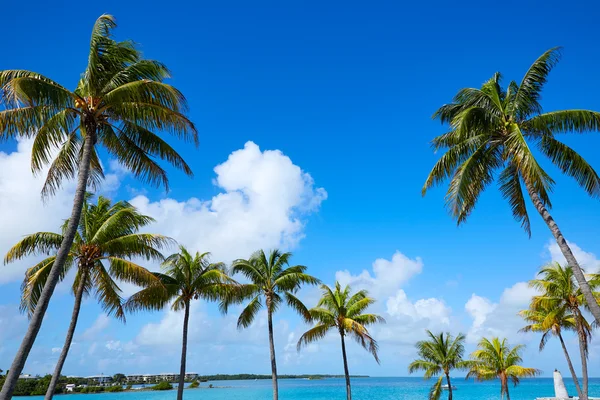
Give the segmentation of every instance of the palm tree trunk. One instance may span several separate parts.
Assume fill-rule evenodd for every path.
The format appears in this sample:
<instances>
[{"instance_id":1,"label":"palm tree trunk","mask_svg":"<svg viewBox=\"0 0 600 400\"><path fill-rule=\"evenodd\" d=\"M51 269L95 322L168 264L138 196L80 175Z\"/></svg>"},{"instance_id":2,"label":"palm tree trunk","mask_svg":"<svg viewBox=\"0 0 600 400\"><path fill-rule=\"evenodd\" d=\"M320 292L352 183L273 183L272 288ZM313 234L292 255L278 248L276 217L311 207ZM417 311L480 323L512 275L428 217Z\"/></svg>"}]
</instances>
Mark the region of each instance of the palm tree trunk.
<instances>
[{"instance_id":1,"label":"palm tree trunk","mask_svg":"<svg viewBox=\"0 0 600 400\"><path fill-rule=\"evenodd\" d=\"M351 389L350 378L347 359L345 343L344 334L342 331L340 331L341 341L342 352L344 365L344 369L346 384L347 400L351 400L352 398L351 393Z\"/></svg>"},{"instance_id":2,"label":"palm tree trunk","mask_svg":"<svg viewBox=\"0 0 600 400\"><path fill-rule=\"evenodd\" d=\"M582 395L580 396L580 400L588 400L588 382L587 359L587 339L581 323L579 318L584 318L580 314L578 309L573 309L572 313L573 312L576 318L576 325L579 342L580 355L581 359L582 371Z\"/></svg>"},{"instance_id":3,"label":"palm tree trunk","mask_svg":"<svg viewBox=\"0 0 600 400\"><path fill-rule=\"evenodd\" d=\"M584 295L589 308L597 323L600 324L600 306L594 297L584 274L558 226L542 202L538 195L530 184L526 184L526 187L532 201L537 210L551 231L557 243L569 266L573 267L573 272Z\"/></svg>"},{"instance_id":4,"label":"palm tree trunk","mask_svg":"<svg viewBox=\"0 0 600 400\"><path fill-rule=\"evenodd\" d=\"M82 299L85 287L85 282L87 278L87 269L83 267L80 279L80 281L75 294L75 300L70 325L68 329L66 338L59 358L45 396L45 400L51 400L54 394L64 364L67 357L76 327L81 306Z\"/></svg>"},{"instance_id":5,"label":"palm tree trunk","mask_svg":"<svg viewBox=\"0 0 600 400\"><path fill-rule=\"evenodd\" d=\"M80 160L77 185L75 193L73 206L69 222L60 247L43 289L36 307L30 321L27 331L11 365L10 370L0 393L0 400L7 400L11 399L15 387L41 326L52 295L60 277L60 273L66 260L72 245L80 219L84 201L90 169L90 161L95 140L95 126L92 130L88 129L88 134L84 140L82 155Z\"/></svg>"},{"instance_id":6,"label":"palm tree trunk","mask_svg":"<svg viewBox=\"0 0 600 400\"><path fill-rule=\"evenodd\" d=\"M583 396L581 388L575 371L567 349L562 336L559 332L558 336L566 358L568 365L570 371L577 391L578 395L580 399L583 399Z\"/></svg>"},{"instance_id":7,"label":"palm tree trunk","mask_svg":"<svg viewBox=\"0 0 600 400\"><path fill-rule=\"evenodd\" d=\"M446 377L448 388L448 400L452 400L453 396L452 389L451 381L448 373L446 373Z\"/></svg>"},{"instance_id":8,"label":"palm tree trunk","mask_svg":"<svg viewBox=\"0 0 600 400\"><path fill-rule=\"evenodd\" d=\"M273 327L272 318L272 312L269 301L268 312L268 324L269 336L270 350L271 364L272 374L273 396L273 400L278 400L278 384L277 371L275 350L274 341Z\"/></svg>"},{"instance_id":9,"label":"palm tree trunk","mask_svg":"<svg viewBox=\"0 0 600 400\"><path fill-rule=\"evenodd\" d=\"M186 299L185 305L184 318L183 329L182 350L180 370L178 387L177 396L177 400L182 400L185 381L186 365L187 344L188 330L189 317L190 307L190 301Z\"/></svg>"}]
</instances>

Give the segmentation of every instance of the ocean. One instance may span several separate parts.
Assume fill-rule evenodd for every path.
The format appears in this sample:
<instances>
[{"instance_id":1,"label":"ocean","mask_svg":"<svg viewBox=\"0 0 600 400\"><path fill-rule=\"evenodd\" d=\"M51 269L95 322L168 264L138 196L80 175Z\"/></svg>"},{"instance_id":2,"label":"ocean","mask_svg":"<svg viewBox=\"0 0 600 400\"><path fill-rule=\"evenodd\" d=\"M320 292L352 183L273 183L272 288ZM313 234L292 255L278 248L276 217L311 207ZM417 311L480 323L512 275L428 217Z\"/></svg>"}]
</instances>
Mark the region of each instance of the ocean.
<instances>
[{"instance_id":1,"label":"ocean","mask_svg":"<svg viewBox=\"0 0 600 400\"><path fill-rule=\"evenodd\" d=\"M421 378L389 378L357 378L352 380L353 400L427 400L429 388L434 381L425 381ZM187 400L272 400L271 380L245 381L215 381L202 384L200 389L186 389L183 396ZM305 380L301 379L281 379L280 383L279 400L345 400L344 379ZM500 400L500 386L498 381L482 382L467 381L463 378L454 378L452 384L458 388L454 392L454 400ZM67 397L73 400L175 400L176 390L161 392L149 391L94 394L77 394L56 396L58 398ZM552 378L524 379L518 387L510 387L511 400L533 400L537 397L549 397L554 395ZM591 397L600 397L600 378L592 378L589 393ZM576 394L573 384L565 379L570 395ZM44 399L36 396L27 399ZM211 383L215 388L206 388Z\"/></svg>"}]
</instances>

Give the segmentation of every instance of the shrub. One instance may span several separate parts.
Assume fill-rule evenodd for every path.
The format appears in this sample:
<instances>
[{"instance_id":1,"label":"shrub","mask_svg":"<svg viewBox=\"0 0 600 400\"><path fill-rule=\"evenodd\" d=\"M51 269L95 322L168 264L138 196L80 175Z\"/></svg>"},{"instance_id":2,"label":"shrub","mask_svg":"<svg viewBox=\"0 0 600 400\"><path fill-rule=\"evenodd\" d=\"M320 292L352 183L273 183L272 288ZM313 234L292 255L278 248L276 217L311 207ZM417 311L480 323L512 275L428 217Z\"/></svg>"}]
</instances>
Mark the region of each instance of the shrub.
<instances>
[{"instance_id":1,"label":"shrub","mask_svg":"<svg viewBox=\"0 0 600 400\"><path fill-rule=\"evenodd\" d=\"M154 386L151 387L152 390L169 390L173 389L173 387L169 382L163 381Z\"/></svg>"},{"instance_id":2,"label":"shrub","mask_svg":"<svg viewBox=\"0 0 600 400\"><path fill-rule=\"evenodd\" d=\"M194 380L189 386L189 388L198 388L200 385L198 381L196 380Z\"/></svg>"},{"instance_id":3,"label":"shrub","mask_svg":"<svg viewBox=\"0 0 600 400\"><path fill-rule=\"evenodd\" d=\"M120 385L114 385L116 386L111 386L106 388L105 391L108 392L121 392L123 391L123 387Z\"/></svg>"},{"instance_id":4,"label":"shrub","mask_svg":"<svg viewBox=\"0 0 600 400\"><path fill-rule=\"evenodd\" d=\"M131 390L132 388L132 384L128 384L126 388L126 390Z\"/></svg>"}]
</instances>

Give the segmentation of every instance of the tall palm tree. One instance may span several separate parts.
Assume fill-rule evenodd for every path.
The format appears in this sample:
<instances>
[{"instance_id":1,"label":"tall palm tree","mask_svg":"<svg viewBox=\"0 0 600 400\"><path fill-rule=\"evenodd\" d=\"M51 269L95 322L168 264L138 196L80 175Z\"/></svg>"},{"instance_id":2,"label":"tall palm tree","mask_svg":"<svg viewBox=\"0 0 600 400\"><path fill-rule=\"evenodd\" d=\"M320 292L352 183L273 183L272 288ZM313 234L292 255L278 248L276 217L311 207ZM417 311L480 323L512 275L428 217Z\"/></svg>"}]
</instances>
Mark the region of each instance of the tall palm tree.
<instances>
[{"instance_id":1,"label":"tall palm tree","mask_svg":"<svg viewBox=\"0 0 600 400\"><path fill-rule=\"evenodd\" d=\"M306 320L311 320L307 307L294 295L304 284L313 285L320 283L318 279L306 273L307 267L300 265L290 266L289 264L292 254L288 252L283 253L278 250L272 250L267 257L263 250L258 250L247 260L241 259L235 260L232 265L232 272L241 274L252 283L244 285L225 303L223 311L227 311L230 304L239 303L250 300L239 316L237 323L238 329L246 328L252 324L261 308L266 305L267 314L273 391L273 399L278 400L278 387L276 359L273 326L273 315L284 300L288 306L297 312Z\"/></svg>"},{"instance_id":2,"label":"tall palm tree","mask_svg":"<svg viewBox=\"0 0 600 400\"><path fill-rule=\"evenodd\" d=\"M582 400L586 400L588 395L588 373L587 369L588 345L591 338L591 329L589 324L582 313L581 309L589 309L589 305L575 278L574 268L567 266L563 267L558 263L551 263L540 270L538 278L529 282L530 286L539 290L542 294L532 298L531 308L546 308L565 313L570 313L573 317L578 338L582 368ZM600 299L600 294L598 290L600 282L595 279L591 279L589 285L595 299Z\"/></svg>"},{"instance_id":3,"label":"tall palm tree","mask_svg":"<svg viewBox=\"0 0 600 400\"><path fill-rule=\"evenodd\" d=\"M482 338L478 345L478 349L471 354L471 368L467 375L467 379L473 377L478 380L492 380L499 379L501 384L501 398L504 399L505 394L507 400L510 400L510 396L508 384L510 379L516 387L520 381L520 378L527 377L533 377L539 375L542 371L532 368L527 368L520 365L522 361L520 354L521 350L526 347L523 345L516 345L511 349L505 338L501 340L495 337L490 340L486 338Z\"/></svg>"},{"instance_id":4,"label":"tall palm tree","mask_svg":"<svg viewBox=\"0 0 600 400\"><path fill-rule=\"evenodd\" d=\"M454 369L468 369L470 366L469 361L463 360L465 335L459 334L455 337L448 333L444 334L443 332L438 335L434 335L431 331L427 330L428 340L421 341L417 342L416 346L418 354L421 358L414 361L409 365L409 374L421 370L425 372L424 378L427 379L439 375L438 379L431 389L429 395L429 400L438 400L441 395L443 387L443 379L446 378L448 389L448 400L452 400L453 395L450 375L450 371Z\"/></svg>"},{"instance_id":5,"label":"tall palm tree","mask_svg":"<svg viewBox=\"0 0 600 400\"><path fill-rule=\"evenodd\" d=\"M198 144L196 128L185 115L187 104L181 92L163 81L170 76L165 65L157 61L143 59L140 52L131 41L116 42L111 35L116 25L113 16L102 14L93 27L87 66L77 86L73 91L38 73L25 70L0 70L0 125L0 139L19 137L33 137L32 166L33 173L39 173L49 165L46 181L42 190L43 196L51 195L60 187L64 179L78 178L71 215L55 260L22 343L16 355L0 394L0 400L9 400L39 330L45 313L76 234L88 184L93 188L103 178L103 171L98 154L99 145L135 175L149 184L168 187L167 173L155 160L162 159L191 176L191 170L178 153L161 138L157 132L166 132Z\"/></svg>"},{"instance_id":6,"label":"tall palm tree","mask_svg":"<svg viewBox=\"0 0 600 400\"><path fill-rule=\"evenodd\" d=\"M157 281L154 275L143 267L131 261L132 257L143 257L149 260L163 260L159 249L168 244L170 239L157 234L138 233L139 229L154 221L152 218L141 214L127 202L121 201L114 204L100 195L96 204L91 204L88 197L83 206L82 214L73 243L60 272L59 280L63 280L71 268L76 267L77 271L73 287L75 299L71 320L63 347L45 397L48 400L52 398L71 344L80 311L82 299L93 292L108 315L112 314L124 321L121 292L115 280L144 285ZM56 257L55 253L62 243L68 220L63 226L63 233L39 232L27 236L9 250L5 258L5 263L13 262L34 254L51 255L26 271L22 289L21 310L31 317L34 313Z\"/></svg>"},{"instance_id":7,"label":"tall palm tree","mask_svg":"<svg viewBox=\"0 0 600 400\"><path fill-rule=\"evenodd\" d=\"M162 264L164 273L153 273L161 282L152 284L130 297L125 306L127 310L133 311L144 310L162 310L170 301L172 310L184 312L181 360L177 400L182 400L185 380L188 331L191 301L201 299L209 301L223 301L236 283L227 273L223 262L212 263L210 259L210 253L202 253L196 252L194 256L183 246L179 246L179 252L171 255Z\"/></svg>"},{"instance_id":8,"label":"tall palm tree","mask_svg":"<svg viewBox=\"0 0 600 400\"><path fill-rule=\"evenodd\" d=\"M377 323L386 323L381 316L374 314L363 314L365 310L376 301L370 297L365 289L352 294L350 286L343 287L336 281L334 291L328 285L321 285L322 296L316 306L309 310L311 319L317 324L301 336L297 345L298 350L309 344L325 337L330 330L335 330L340 334L346 384L347 400L351 400L351 388L346 351L345 337L349 336L355 340L364 348L372 354L376 361L380 362L378 355L378 345L369 332L367 326Z\"/></svg>"},{"instance_id":9,"label":"tall palm tree","mask_svg":"<svg viewBox=\"0 0 600 400\"><path fill-rule=\"evenodd\" d=\"M562 335L563 330L569 330L576 331L576 318L567 308L555 308L538 306L523 310L519 313L524 320L529 323L519 331L526 332L541 332L542 336L540 341L539 350L542 351L551 336L555 336L559 338L564 353L579 397L580 399L584 399L584 395L582 391L568 351Z\"/></svg>"},{"instance_id":10,"label":"tall palm tree","mask_svg":"<svg viewBox=\"0 0 600 400\"><path fill-rule=\"evenodd\" d=\"M434 151L446 150L431 171L423 187L423 195L430 188L446 180L450 181L446 197L448 209L459 224L465 222L475 206L482 192L498 177L499 188L504 198L509 202L514 217L530 235L530 222L522 189L523 185L531 201L551 231L569 265L573 267L575 275L595 319L600 324L600 307L593 297L585 276L556 222L550 214L551 204L549 195L555 182L537 161L532 151L533 146L564 173L572 177L591 197L600 197L600 177L587 161L574 150L554 137L557 133L566 132L581 133L600 130L600 113L587 110L566 110L544 113L540 101L540 94L549 73L559 59L559 48L553 48L541 55L530 67L520 84L512 81L506 90L500 86L501 77L498 72L479 89L467 88L460 90L451 104L443 105L433 116L449 126L450 131L435 138L432 143Z\"/></svg>"}]
</instances>

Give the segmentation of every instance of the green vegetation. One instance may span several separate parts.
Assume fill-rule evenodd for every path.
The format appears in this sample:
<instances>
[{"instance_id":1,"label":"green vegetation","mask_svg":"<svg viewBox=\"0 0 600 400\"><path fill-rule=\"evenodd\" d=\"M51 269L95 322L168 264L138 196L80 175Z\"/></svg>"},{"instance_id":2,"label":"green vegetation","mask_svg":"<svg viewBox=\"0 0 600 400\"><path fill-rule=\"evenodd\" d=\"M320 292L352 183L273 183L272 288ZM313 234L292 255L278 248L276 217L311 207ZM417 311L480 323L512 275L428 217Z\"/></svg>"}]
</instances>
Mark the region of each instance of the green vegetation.
<instances>
[{"instance_id":1,"label":"green vegetation","mask_svg":"<svg viewBox=\"0 0 600 400\"><path fill-rule=\"evenodd\" d=\"M425 373L424 378L428 379L439 375L439 377L431 389L429 395L429 400L438 400L442 394L444 377L448 388L448 400L452 400L453 396L452 385L450 377L451 371L456 369L463 370L468 369L471 364L467 361L463 360L465 335L459 334L454 338L450 333L435 335L428 329L429 340L419 341L416 345L417 351L420 358L412 362L409 366L409 374L421 369Z\"/></svg>"},{"instance_id":2,"label":"green vegetation","mask_svg":"<svg viewBox=\"0 0 600 400\"><path fill-rule=\"evenodd\" d=\"M135 176L151 185L168 187L167 173L155 160L164 160L191 176L192 171L179 154L155 132L170 133L179 138L198 143L197 132L192 122L186 117L187 103L181 92L163 81L171 76L165 65L157 61L144 59L132 41L115 41L111 33L117 25L111 15L102 15L93 26L86 68L73 91L38 73L25 70L0 70L0 139L35 136L32 152L32 170L38 173L49 167L42 191L43 197L54 194L65 180L78 176L71 216L62 233L62 240L46 279L47 283L39 294L37 306L31 318L28 330L11 366L0 394L0 398L10 398L38 333L52 294L60 278L78 228L88 184L94 190L104 176L98 152L100 146Z\"/></svg>"},{"instance_id":3,"label":"green vegetation","mask_svg":"<svg viewBox=\"0 0 600 400\"><path fill-rule=\"evenodd\" d=\"M541 294L533 297L529 309L521 312L522 317L529 323L522 331L543 332L540 344L540 352L544 347L546 342L551 335L557 336L560 341L580 399L587 400L588 396L588 370L587 363L589 343L592 337L592 328L584 316L581 310L590 310L587 300L578 284L572 266L563 267L558 263L553 263L542 268L538 274L538 278L529 282L530 286L536 288ZM570 330L576 332L579 344L582 376L582 387L580 385L565 344L561 335L562 330ZM600 299L600 280L596 274L589 282L589 285L595 298Z\"/></svg>"},{"instance_id":4,"label":"green vegetation","mask_svg":"<svg viewBox=\"0 0 600 400\"><path fill-rule=\"evenodd\" d=\"M278 400L278 379L273 332L273 314L279 307L283 301L307 321L311 319L310 315L306 307L295 295L302 285L314 285L319 283L318 279L306 273L307 268L301 265L289 266L289 261L292 256L291 252L283 253L278 250L270 251L268 258L263 250L258 250L247 260L242 259L234 261L232 268L232 273L240 273L252 283L242 286L241 290L235 292L222 307L226 313L229 303L241 303L249 299L249 302L240 315L237 323L238 329L245 328L251 325L260 309L265 305L267 310L267 318L273 387L273 399Z\"/></svg>"},{"instance_id":5,"label":"green vegetation","mask_svg":"<svg viewBox=\"0 0 600 400\"><path fill-rule=\"evenodd\" d=\"M139 285L149 285L157 280L155 276L143 267L131 261L132 257L143 257L149 260L163 260L159 249L168 244L170 239L160 235L144 233L138 233L138 230L153 222L152 218L141 214L127 202L121 201L113 204L106 198L99 196L96 204L91 204L87 195L83 205L82 216L73 243L60 274L59 281L62 281L72 268L76 268L75 282L73 288L75 299L71 320L65 341L52 379L49 386L47 396L51 396L54 392L70 347L76 327L83 298L95 293L107 315L113 314L124 322L125 316L122 304L121 291L114 280L129 282ZM50 255L26 271L22 290L21 309L31 316L35 310L55 259L55 255L65 238L59 233L40 232L27 236L9 250L5 258L5 262L13 262L34 254ZM68 223L63 223L63 232Z\"/></svg>"},{"instance_id":6,"label":"green vegetation","mask_svg":"<svg viewBox=\"0 0 600 400\"><path fill-rule=\"evenodd\" d=\"M174 389L170 382L163 381L154 386L153 386L149 389L157 391L168 390Z\"/></svg>"},{"instance_id":7,"label":"green vegetation","mask_svg":"<svg viewBox=\"0 0 600 400\"><path fill-rule=\"evenodd\" d=\"M367 291L361 290L352 295L350 285L342 289L340 283L336 282L334 291L326 285L321 285L322 296L315 308L309 310L310 319L317 324L301 336L297 344L298 350L302 347L321 339L331 330L336 331L340 334L346 384L347 400L351 400L351 388L345 344L345 338L348 336L354 339L373 355L374 359L379 363L377 342L372 337L366 327L376 323L386 323L383 318L375 314L362 314L365 310L376 301L369 297Z\"/></svg>"},{"instance_id":8,"label":"green vegetation","mask_svg":"<svg viewBox=\"0 0 600 400\"><path fill-rule=\"evenodd\" d=\"M595 298L580 266L557 224L549 212L551 207L550 194L555 182L542 167L532 149L536 149L565 174L571 177L591 196L596 198L600 196L600 177L588 162L573 149L554 137L559 133L582 133L600 130L600 113L587 110L563 110L544 113L540 102L541 92L549 73L560 59L559 48L553 48L541 55L531 66L520 83L510 82L507 89L501 87L501 76L498 72L479 89L467 88L460 90L451 103L440 107L433 117L450 126L448 132L435 138L432 143L435 151L446 150L431 171L423 187L423 195L430 188L447 180L451 181L446 196L447 208L459 224L465 222L475 207L481 194L496 178L503 197L508 201L515 219L520 222L523 228L530 234L530 222L526 206L527 202L522 187L552 233L567 262L573 269L574 274L594 318L600 325L600 306Z\"/></svg>"},{"instance_id":9,"label":"green vegetation","mask_svg":"<svg viewBox=\"0 0 600 400\"><path fill-rule=\"evenodd\" d=\"M198 388L200 386L200 382L198 380L194 380L188 387L189 388Z\"/></svg>"},{"instance_id":10,"label":"green vegetation","mask_svg":"<svg viewBox=\"0 0 600 400\"><path fill-rule=\"evenodd\" d=\"M501 396L503 400L505 395L508 400L510 400L509 385L509 379L516 386L520 382L520 378L537 376L542 372L533 368L527 368L520 365L522 361L520 354L525 347L524 345L518 345L512 348L508 344L506 339L492 338L493 339L482 338L478 345L478 349L472 353L471 358L472 358L467 378L472 377L480 381L489 380L499 380L501 385Z\"/></svg>"},{"instance_id":11,"label":"green vegetation","mask_svg":"<svg viewBox=\"0 0 600 400\"><path fill-rule=\"evenodd\" d=\"M173 311L184 311L182 350L177 400L182 400L184 387L187 347L187 341L190 307L191 300L203 299L209 301L224 299L236 282L227 275L224 262L210 263L210 253L201 253L197 252L193 257L184 246L179 246L180 252L171 255L162 264L165 274L153 273L157 280L132 296L125 306L131 311L144 310L158 310L163 308L171 301Z\"/></svg>"}]
</instances>

